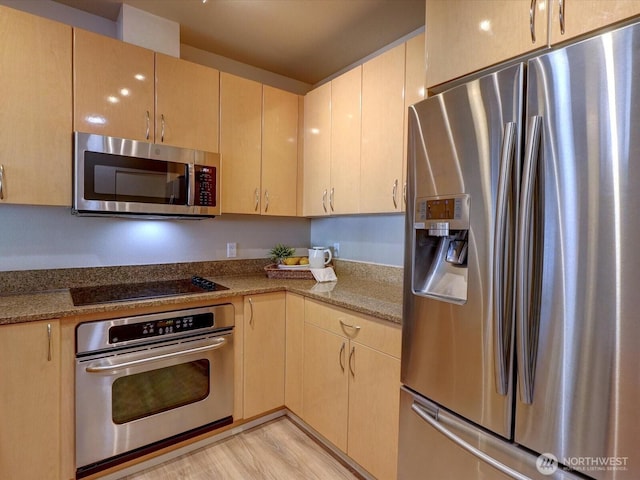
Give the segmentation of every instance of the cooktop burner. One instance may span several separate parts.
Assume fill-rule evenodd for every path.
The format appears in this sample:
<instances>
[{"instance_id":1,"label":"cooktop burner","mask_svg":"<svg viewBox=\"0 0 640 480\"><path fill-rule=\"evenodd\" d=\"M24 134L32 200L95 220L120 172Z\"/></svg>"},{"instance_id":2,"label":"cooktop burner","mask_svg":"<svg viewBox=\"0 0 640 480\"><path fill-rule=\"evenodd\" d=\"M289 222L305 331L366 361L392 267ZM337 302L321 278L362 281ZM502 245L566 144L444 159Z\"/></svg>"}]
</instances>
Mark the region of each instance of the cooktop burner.
<instances>
[{"instance_id":1,"label":"cooktop burner","mask_svg":"<svg viewBox=\"0 0 640 480\"><path fill-rule=\"evenodd\" d=\"M229 290L226 287L201 277L194 276L190 279L185 279L136 283L107 285L71 288L70 291L74 305L78 306L145 299L169 296L203 293L209 291Z\"/></svg>"}]
</instances>

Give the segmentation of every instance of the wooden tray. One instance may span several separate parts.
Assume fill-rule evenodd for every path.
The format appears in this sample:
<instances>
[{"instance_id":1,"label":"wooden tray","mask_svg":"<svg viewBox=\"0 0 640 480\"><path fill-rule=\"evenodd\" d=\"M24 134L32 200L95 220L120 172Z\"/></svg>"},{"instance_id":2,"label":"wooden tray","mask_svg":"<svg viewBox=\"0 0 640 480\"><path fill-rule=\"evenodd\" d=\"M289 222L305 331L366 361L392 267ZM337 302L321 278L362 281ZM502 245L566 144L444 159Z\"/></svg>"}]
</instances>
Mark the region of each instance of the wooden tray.
<instances>
[{"instance_id":1,"label":"wooden tray","mask_svg":"<svg viewBox=\"0 0 640 480\"><path fill-rule=\"evenodd\" d=\"M303 279L312 280L314 279L313 275L309 269L282 269L278 268L277 264L270 264L264 267L264 269L268 277L268 278L283 279Z\"/></svg>"}]
</instances>

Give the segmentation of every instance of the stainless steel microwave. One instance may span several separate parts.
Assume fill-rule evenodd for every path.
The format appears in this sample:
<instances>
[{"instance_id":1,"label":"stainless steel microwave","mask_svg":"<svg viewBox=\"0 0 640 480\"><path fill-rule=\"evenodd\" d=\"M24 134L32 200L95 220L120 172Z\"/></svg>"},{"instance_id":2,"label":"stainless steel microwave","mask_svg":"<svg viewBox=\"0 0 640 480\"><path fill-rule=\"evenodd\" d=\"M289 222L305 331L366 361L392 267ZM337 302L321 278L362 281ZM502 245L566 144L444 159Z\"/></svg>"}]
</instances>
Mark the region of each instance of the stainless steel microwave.
<instances>
[{"instance_id":1,"label":"stainless steel microwave","mask_svg":"<svg viewBox=\"0 0 640 480\"><path fill-rule=\"evenodd\" d=\"M206 218L220 214L219 180L220 174L220 154L98 135L75 132L73 194L72 213L79 215L147 216L154 218L172 218L179 217Z\"/></svg>"}]
</instances>

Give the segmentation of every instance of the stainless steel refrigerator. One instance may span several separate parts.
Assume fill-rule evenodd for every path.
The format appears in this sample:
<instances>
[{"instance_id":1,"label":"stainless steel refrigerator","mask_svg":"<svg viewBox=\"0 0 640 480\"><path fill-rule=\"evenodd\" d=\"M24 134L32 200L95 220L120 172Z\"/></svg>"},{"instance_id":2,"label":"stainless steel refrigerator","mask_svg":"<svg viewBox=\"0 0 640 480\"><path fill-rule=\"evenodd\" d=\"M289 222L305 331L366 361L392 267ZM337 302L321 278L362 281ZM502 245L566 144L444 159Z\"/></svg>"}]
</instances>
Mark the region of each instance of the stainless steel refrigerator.
<instances>
[{"instance_id":1,"label":"stainless steel refrigerator","mask_svg":"<svg viewBox=\"0 0 640 480\"><path fill-rule=\"evenodd\" d=\"M400 421L399 472L400 480L593 478L600 480L640 479L640 166L640 27L638 23L578 42L448 90L410 107L401 408Z\"/></svg>"}]
</instances>

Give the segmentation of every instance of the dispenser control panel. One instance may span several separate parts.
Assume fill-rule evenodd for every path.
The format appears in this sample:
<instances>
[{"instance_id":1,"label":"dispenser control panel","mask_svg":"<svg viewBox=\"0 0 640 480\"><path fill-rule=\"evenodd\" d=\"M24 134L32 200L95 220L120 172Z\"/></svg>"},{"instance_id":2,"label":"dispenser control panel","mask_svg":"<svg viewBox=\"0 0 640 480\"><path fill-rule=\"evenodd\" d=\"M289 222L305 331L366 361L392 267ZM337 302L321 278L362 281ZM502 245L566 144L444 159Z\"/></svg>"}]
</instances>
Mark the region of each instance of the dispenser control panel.
<instances>
[{"instance_id":1,"label":"dispenser control panel","mask_svg":"<svg viewBox=\"0 0 640 480\"><path fill-rule=\"evenodd\" d=\"M448 235L447 229L469 229L469 196L464 194L447 197L416 198L415 220L414 225L416 229L431 229L443 232L443 235Z\"/></svg>"}]
</instances>

